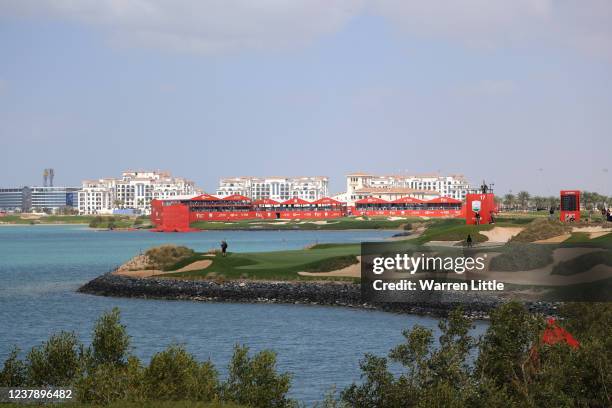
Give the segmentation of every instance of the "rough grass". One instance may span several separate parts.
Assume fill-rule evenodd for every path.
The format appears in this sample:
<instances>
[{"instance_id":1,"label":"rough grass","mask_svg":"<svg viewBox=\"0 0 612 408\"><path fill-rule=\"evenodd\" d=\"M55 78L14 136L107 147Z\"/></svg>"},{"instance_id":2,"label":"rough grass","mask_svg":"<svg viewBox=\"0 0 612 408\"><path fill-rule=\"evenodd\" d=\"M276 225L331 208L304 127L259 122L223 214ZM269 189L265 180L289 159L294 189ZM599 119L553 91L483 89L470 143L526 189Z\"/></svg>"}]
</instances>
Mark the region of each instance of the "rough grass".
<instances>
[{"instance_id":1,"label":"rough grass","mask_svg":"<svg viewBox=\"0 0 612 408\"><path fill-rule=\"evenodd\" d=\"M343 256L339 256L322 260L311 264L305 265L304 271L309 272L328 272L337 270L342 269L355 264L359 262L355 255L345 255Z\"/></svg>"},{"instance_id":2,"label":"rough grass","mask_svg":"<svg viewBox=\"0 0 612 408\"><path fill-rule=\"evenodd\" d=\"M556 265L552 272L553 275L559 275L568 276L585 272L599 264L612 266L612 252L608 248L607 250L584 254L564 262L562 262Z\"/></svg>"},{"instance_id":3,"label":"rough grass","mask_svg":"<svg viewBox=\"0 0 612 408\"><path fill-rule=\"evenodd\" d=\"M526 225L524 230L512 238L510 242L532 242L551 238L571 232L571 226L566 223L563 223L558 220L553 220L546 218L539 218Z\"/></svg>"},{"instance_id":4,"label":"rough grass","mask_svg":"<svg viewBox=\"0 0 612 408\"><path fill-rule=\"evenodd\" d=\"M150 260L151 264L150 266L157 269L165 270L174 270L186 265L196 260L196 253L191 249L183 246L169 245L164 245L152 248L146 251L145 254Z\"/></svg>"},{"instance_id":5,"label":"rough grass","mask_svg":"<svg viewBox=\"0 0 612 408\"><path fill-rule=\"evenodd\" d=\"M501 248L502 253L491 260L489 266L491 270L498 271L523 271L535 269L543 267L553 262L552 253L554 248L550 245L515 243L510 242Z\"/></svg>"},{"instance_id":6,"label":"rough grass","mask_svg":"<svg viewBox=\"0 0 612 408\"><path fill-rule=\"evenodd\" d=\"M574 232L568 239L563 242L564 244L573 243L581 243L604 244L612 244L612 233L609 233L596 238L591 239L589 233L585 232Z\"/></svg>"}]
</instances>

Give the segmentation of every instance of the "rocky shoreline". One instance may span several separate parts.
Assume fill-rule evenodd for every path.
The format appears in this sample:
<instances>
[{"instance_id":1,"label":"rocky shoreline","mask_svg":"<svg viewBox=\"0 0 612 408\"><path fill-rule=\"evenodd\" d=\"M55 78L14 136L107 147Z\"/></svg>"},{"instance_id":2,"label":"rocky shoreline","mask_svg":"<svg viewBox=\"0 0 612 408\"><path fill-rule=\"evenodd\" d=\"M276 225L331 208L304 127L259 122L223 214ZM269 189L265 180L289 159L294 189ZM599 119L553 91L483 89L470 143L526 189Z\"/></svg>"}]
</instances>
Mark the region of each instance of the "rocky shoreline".
<instances>
[{"instance_id":1,"label":"rocky shoreline","mask_svg":"<svg viewBox=\"0 0 612 408\"><path fill-rule=\"evenodd\" d=\"M77 290L82 293L104 296L154 299L249 303L274 303L353 307L399 313L439 316L443 316L460 305L469 316L478 319L487 319L491 310L503 301L490 296L454 295L445 296L443 301L435 303L415 300L409 303L362 303L360 284L346 282L282 281L277 282L248 280L218 282L207 280L183 280L151 278L135 278L107 273L92 280ZM526 304L531 311L555 316L557 308L555 304L542 302Z\"/></svg>"}]
</instances>

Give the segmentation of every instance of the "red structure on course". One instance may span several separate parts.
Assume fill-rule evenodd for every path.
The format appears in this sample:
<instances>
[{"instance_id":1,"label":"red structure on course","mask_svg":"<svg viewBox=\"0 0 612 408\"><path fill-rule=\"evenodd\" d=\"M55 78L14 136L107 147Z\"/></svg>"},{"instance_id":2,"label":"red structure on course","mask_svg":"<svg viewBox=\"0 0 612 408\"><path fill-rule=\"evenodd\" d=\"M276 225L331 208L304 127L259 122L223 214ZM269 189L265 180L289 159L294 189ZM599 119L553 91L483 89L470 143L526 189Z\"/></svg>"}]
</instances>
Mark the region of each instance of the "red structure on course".
<instances>
[{"instance_id":1,"label":"red structure on course","mask_svg":"<svg viewBox=\"0 0 612 408\"><path fill-rule=\"evenodd\" d=\"M232 221L252 219L332 219L349 215L366 216L416 216L439 217L462 217L462 201L446 197L442 197L427 201L407 197L392 201L388 201L376 198L369 198L357 201L354 207L349 207L344 203L327 197L311 202L298 198L293 198L283 202L267 199L253 201L246 196L234 195L222 198L206 194L190 198L180 198L151 201L151 219L155 231L180 232L191 230L190 224L199 221Z\"/></svg>"},{"instance_id":2,"label":"red structure on course","mask_svg":"<svg viewBox=\"0 0 612 408\"><path fill-rule=\"evenodd\" d=\"M563 222L576 222L580 220L580 190L562 190L560 193L560 220Z\"/></svg>"},{"instance_id":3,"label":"red structure on course","mask_svg":"<svg viewBox=\"0 0 612 408\"><path fill-rule=\"evenodd\" d=\"M481 224L488 224L494 222L494 214L498 212L495 202L495 197L493 193L472 193L466 195L466 201L465 212L466 224L470 225Z\"/></svg>"}]
</instances>

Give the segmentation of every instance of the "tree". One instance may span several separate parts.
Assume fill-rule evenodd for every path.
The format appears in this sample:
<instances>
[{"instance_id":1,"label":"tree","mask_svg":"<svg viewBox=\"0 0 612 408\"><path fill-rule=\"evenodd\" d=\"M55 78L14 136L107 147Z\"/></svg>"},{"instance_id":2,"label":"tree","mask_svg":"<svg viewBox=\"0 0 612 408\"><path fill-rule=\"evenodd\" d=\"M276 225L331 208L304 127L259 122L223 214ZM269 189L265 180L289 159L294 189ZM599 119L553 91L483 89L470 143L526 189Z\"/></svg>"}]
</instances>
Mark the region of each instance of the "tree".
<instances>
[{"instance_id":1,"label":"tree","mask_svg":"<svg viewBox=\"0 0 612 408\"><path fill-rule=\"evenodd\" d=\"M106 364L121 366L127 363L129 344L130 346L130 338L127 333L126 326L121 323L119 309L115 307L111 311L107 312L100 316L95 324L93 331L93 337L91 347L91 353L93 361L95 365Z\"/></svg>"},{"instance_id":2,"label":"tree","mask_svg":"<svg viewBox=\"0 0 612 408\"><path fill-rule=\"evenodd\" d=\"M504 196L503 202L506 208L507 209L511 210L514 209L516 199L514 195L510 193L509 193Z\"/></svg>"},{"instance_id":3,"label":"tree","mask_svg":"<svg viewBox=\"0 0 612 408\"><path fill-rule=\"evenodd\" d=\"M61 332L54 335L47 341L38 347L33 347L26 356L27 374L27 384L36 387L53 385L54 386L64 386L72 384L76 378L81 366L81 356L79 350L82 348L75 334L70 332Z\"/></svg>"},{"instance_id":4,"label":"tree","mask_svg":"<svg viewBox=\"0 0 612 408\"><path fill-rule=\"evenodd\" d=\"M389 372L386 358L367 354L360 364L362 372L362 383L358 385L354 383L341 393L341 398L348 406L364 408L379 407L418 407L441 406L458 407L469 406L469 401L474 395L474 382L470 376L471 371L467 363L469 352L476 343L469 334L472 324L463 314L462 310L455 310L449 314L448 318L440 321L439 326L442 334L439 338L439 347L434 348L432 330L416 325L410 330L403 331L403 335L406 341L390 351L389 358L400 364L407 370L397 378Z\"/></svg>"},{"instance_id":5,"label":"tree","mask_svg":"<svg viewBox=\"0 0 612 408\"><path fill-rule=\"evenodd\" d=\"M520 191L517 195L517 200L522 210L527 210L529 205L530 195L527 191Z\"/></svg>"},{"instance_id":6,"label":"tree","mask_svg":"<svg viewBox=\"0 0 612 408\"><path fill-rule=\"evenodd\" d=\"M248 356L249 348L245 346L235 345L233 356L228 368L229 373L227 381L223 386L223 395L228 400L257 408L291 407L295 405L293 401L286 398L291 384L291 376L288 372L280 374L276 372L276 355L273 351L263 350L252 357Z\"/></svg>"},{"instance_id":7,"label":"tree","mask_svg":"<svg viewBox=\"0 0 612 408\"><path fill-rule=\"evenodd\" d=\"M208 361L201 364L197 362L193 356L185 350L184 346L176 345L170 345L167 349L154 355L144 373L144 385L147 398L155 400L175 400L210 401L217 396L219 387L218 380L218 374L213 365Z\"/></svg>"},{"instance_id":8,"label":"tree","mask_svg":"<svg viewBox=\"0 0 612 408\"><path fill-rule=\"evenodd\" d=\"M532 200L535 205L537 210L541 210L549 208L548 204L548 200L546 197L538 196L534 196Z\"/></svg>"},{"instance_id":9,"label":"tree","mask_svg":"<svg viewBox=\"0 0 612 408\"><path fill-rule=\"evenodd\" d=\"M10 353L8 358L5 360L2 371L0 371L0 387L16 387L21 386L26 383L27 368L23 361L18 359L19 349L17 348L13 348Z\"/></svg>"}]
</instances>

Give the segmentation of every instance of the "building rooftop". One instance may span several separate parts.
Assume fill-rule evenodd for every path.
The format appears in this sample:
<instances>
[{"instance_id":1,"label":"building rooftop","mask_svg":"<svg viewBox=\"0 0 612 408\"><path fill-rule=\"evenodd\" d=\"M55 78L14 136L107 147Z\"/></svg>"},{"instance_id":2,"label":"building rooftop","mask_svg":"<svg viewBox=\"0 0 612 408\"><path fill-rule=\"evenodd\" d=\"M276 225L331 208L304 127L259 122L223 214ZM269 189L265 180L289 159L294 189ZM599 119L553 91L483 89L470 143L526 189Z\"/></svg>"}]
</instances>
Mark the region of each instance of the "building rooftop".
<instances>
[{"instance_id":1,"label":"building rooftop","mask_svg":"<svg viewBox=\"0 0 612 408\"><path fill-rule=\"evenodd\" d=\"M355 189L355 193L366 193L389 194L402 194L421 193L426 194L439 195L439 192L432 190L416 189L401 187L367 187L356 190Z\"/></svg>"},{"instance_id":2,"label":"building rooftop","mask_svg":"<svg viewBox=\"0 0 612 408\"><path fill-rule=\"evenodd\" d=\"M358 172L347 174L347 177L353 177L358 176L365 177L363 176L382 178L407 179L405 178L423 178L446 177L452 177L464 179L464 175L460 174L448 174L432 173L396 174L385 174L375 175L368 173Z\"/></svg>"},{"instance_id":3,"label":"building rooftop","mask_svg":"<svg viewBox=\"0 0 612 408\"><path fill-rule=\"evenodd\" d=\"M234 177L221 177L220 179L221 181L232 180L253 180L280 179L309 179L326 180L330 178L327 176L236 176Z\"/></svg>"}]
</instances>

